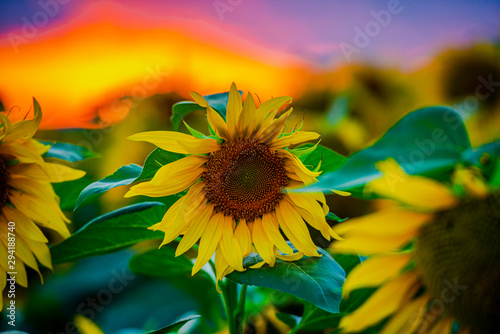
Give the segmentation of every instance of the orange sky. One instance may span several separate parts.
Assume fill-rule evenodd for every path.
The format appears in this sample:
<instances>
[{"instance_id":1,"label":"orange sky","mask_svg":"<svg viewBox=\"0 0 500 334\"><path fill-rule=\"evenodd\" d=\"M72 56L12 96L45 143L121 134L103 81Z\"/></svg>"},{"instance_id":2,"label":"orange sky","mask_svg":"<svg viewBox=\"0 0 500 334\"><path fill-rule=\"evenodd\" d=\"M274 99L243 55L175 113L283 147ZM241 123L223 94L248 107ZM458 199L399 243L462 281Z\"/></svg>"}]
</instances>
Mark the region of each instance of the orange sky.
<instances>
[{"instance_id":1,"label":"orange sky","mask_svg":"<svg viewBox=\"0 0 500 334\"><path fill-rule=\"evenodd\" d=\"M202 21L176 20L161 21L150 17L137 15L134 11L114 3L99 3L81 10L79 15L51 29L44 30L15 49L9 39L3 39L0 45L0 73L0 98L8 111L16 105L22 112L11 112L11 118L23 117L30 108L33 95L39 102L45 115L41 127L47 129L80 127L93 128L116 122L125 117L132 102L124 97L141 98L175 90L185 97L191 89L204 94L226 91L234 80L240 89L255 92L265 99L271 96L299 94L306 88L309 64L295 57L251 42Z\"/></svg>"}]
</instances>

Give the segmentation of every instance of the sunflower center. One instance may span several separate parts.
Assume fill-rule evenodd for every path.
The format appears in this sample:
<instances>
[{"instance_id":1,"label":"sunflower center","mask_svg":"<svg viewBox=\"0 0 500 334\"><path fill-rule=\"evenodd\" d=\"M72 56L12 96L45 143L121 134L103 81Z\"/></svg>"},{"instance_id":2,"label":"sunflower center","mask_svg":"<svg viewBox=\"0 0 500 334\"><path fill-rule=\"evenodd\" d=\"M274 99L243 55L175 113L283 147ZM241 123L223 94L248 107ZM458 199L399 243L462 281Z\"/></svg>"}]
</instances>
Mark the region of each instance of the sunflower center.
<instances>
[{"instance_id":1,"label":"sunflower center","mask_svg":"<svg viewBox=\"0 0 500 334\"><path fill-rule=\"evenodd\" d=\"M222 212L226 215L232 215L235 220L244 219L251 221L264 214L272 211L283 197L283 188L287 185L289 180L282 160L264 144L259 143L253 139L226 142L222 145L221 149L211 154L206 164L207 170L202 176L205 182L206 198L214 205L216 210Z\"/></svg>"},{"instance_id":2,"label":"sunflower center","mask_svg":"<svg viewBox=\"0 0 500 334\"><path fill-rule=\"evenodd\" d=\"M500 288L497 284L500 280L500 193L494 193L485 198L468 199L464 200L454 209L438 212L435 216L434 221L423 228L418 239L416 256L418 267L425 285L435 299L436 305L439 304L461 324L486 333L495 332L500 332Z\"/></svg>"},{"instance_id":3,"label":"sunflower center","mask_svg":"<svg viewBox=\"0 0 500 334\"><path fill-rule=\"evenodd\" d=\"M0 154L0 212L3 207L7 201L8 197L8 191L9 187L8 183L9 179L9 175L7 169L7 164L5 159Z\"/></svg>"}]
</instances>

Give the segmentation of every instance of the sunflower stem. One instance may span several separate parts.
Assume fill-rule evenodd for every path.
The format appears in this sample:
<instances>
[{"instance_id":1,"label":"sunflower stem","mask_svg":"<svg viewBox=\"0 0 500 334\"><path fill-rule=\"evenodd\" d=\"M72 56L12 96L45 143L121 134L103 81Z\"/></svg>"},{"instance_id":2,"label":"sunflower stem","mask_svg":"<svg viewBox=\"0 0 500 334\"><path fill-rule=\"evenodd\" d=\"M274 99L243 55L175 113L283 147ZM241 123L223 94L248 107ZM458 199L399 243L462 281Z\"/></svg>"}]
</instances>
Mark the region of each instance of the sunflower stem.
<instances>
[{"instance_id":1,"label":"sunflower stem","mask_svg":"<svg viewBox=\"0 0 500 334\"><path fill-rule=\"evenodd\" d=\"M246 299L247 285L243 284L241 286L240 294L238 302L238 305L234 313L235 320L236 324L236 328L241 332L244 321L245 311L245 303Z\"/></svg>"},{"instance_id":2,"label":"sunflower stem","mask_svg":"<svg viewBox=\"0 0 500 334\"><path fill-rule=\"evenodd\" d=\"M223 294L228 321L229 333L232 334L241 334L242 332L241 324L236 318L237 311L238 305L238 293L237 295L238 286L235 282L229 279L226 279L225 283L222 290L222 294Z\"/></svg>"}]
</instances>

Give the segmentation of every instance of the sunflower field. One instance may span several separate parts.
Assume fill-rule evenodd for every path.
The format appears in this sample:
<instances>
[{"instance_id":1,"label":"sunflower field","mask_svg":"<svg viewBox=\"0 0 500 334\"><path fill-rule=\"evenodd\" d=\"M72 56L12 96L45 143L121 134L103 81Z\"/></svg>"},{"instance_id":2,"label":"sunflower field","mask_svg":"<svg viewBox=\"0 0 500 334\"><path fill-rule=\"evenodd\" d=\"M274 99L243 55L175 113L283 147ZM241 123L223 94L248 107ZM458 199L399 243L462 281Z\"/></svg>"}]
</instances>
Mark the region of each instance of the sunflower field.
<instances>
[{"instance_id":1,"label":"sunflower field","mask_svg":"<svg viewBox=\"0 0 500 334\"><path fill-rule=\"evenodd\" d=\"M500 333L500 28L498 1L419 3L408 1L363 1L355 3L283 1L101 1L26 0L0 2L0 204L0 333L104 334L146 334L385 333L475 334Z\"/></svg>"}]
</instances>

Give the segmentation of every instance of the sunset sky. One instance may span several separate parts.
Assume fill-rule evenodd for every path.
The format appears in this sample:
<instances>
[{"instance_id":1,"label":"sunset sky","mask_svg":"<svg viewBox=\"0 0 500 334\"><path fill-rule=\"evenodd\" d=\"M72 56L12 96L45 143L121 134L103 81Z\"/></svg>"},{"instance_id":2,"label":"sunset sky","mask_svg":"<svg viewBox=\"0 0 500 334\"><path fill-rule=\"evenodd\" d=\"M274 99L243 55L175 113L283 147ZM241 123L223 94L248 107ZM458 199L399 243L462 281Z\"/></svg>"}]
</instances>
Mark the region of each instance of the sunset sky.
<instances>
[{"instance_id":1,"label":"sunset sky","mask_svg":"<svg viewBox=\"0 0 500 334\"><path fill-rule=\"evenodd\" d=\"M247 0L197 1L127 1L126 5L117 1L20 0L0 2L0 70L3 74L0 84L0 97L7 110L15 106L29 111L32 95L38 99L46 115L41 126L47 128L96 127L115 122L125 117L131 102L124 97L141 98L174 90L185 97L190 89L205 94L226 90L233 80L244 90L250 90L266 97L281 95L300 96L306 89L311 75L359 62L398 67L402 70L412 70L428 63L436 53L450 47L463 46L474 42L498 40L500 5L499 1L442 1L435 3L416 1L367 1L346 3L339 1L251 1Z\"/></svg>"}]
</instances>

